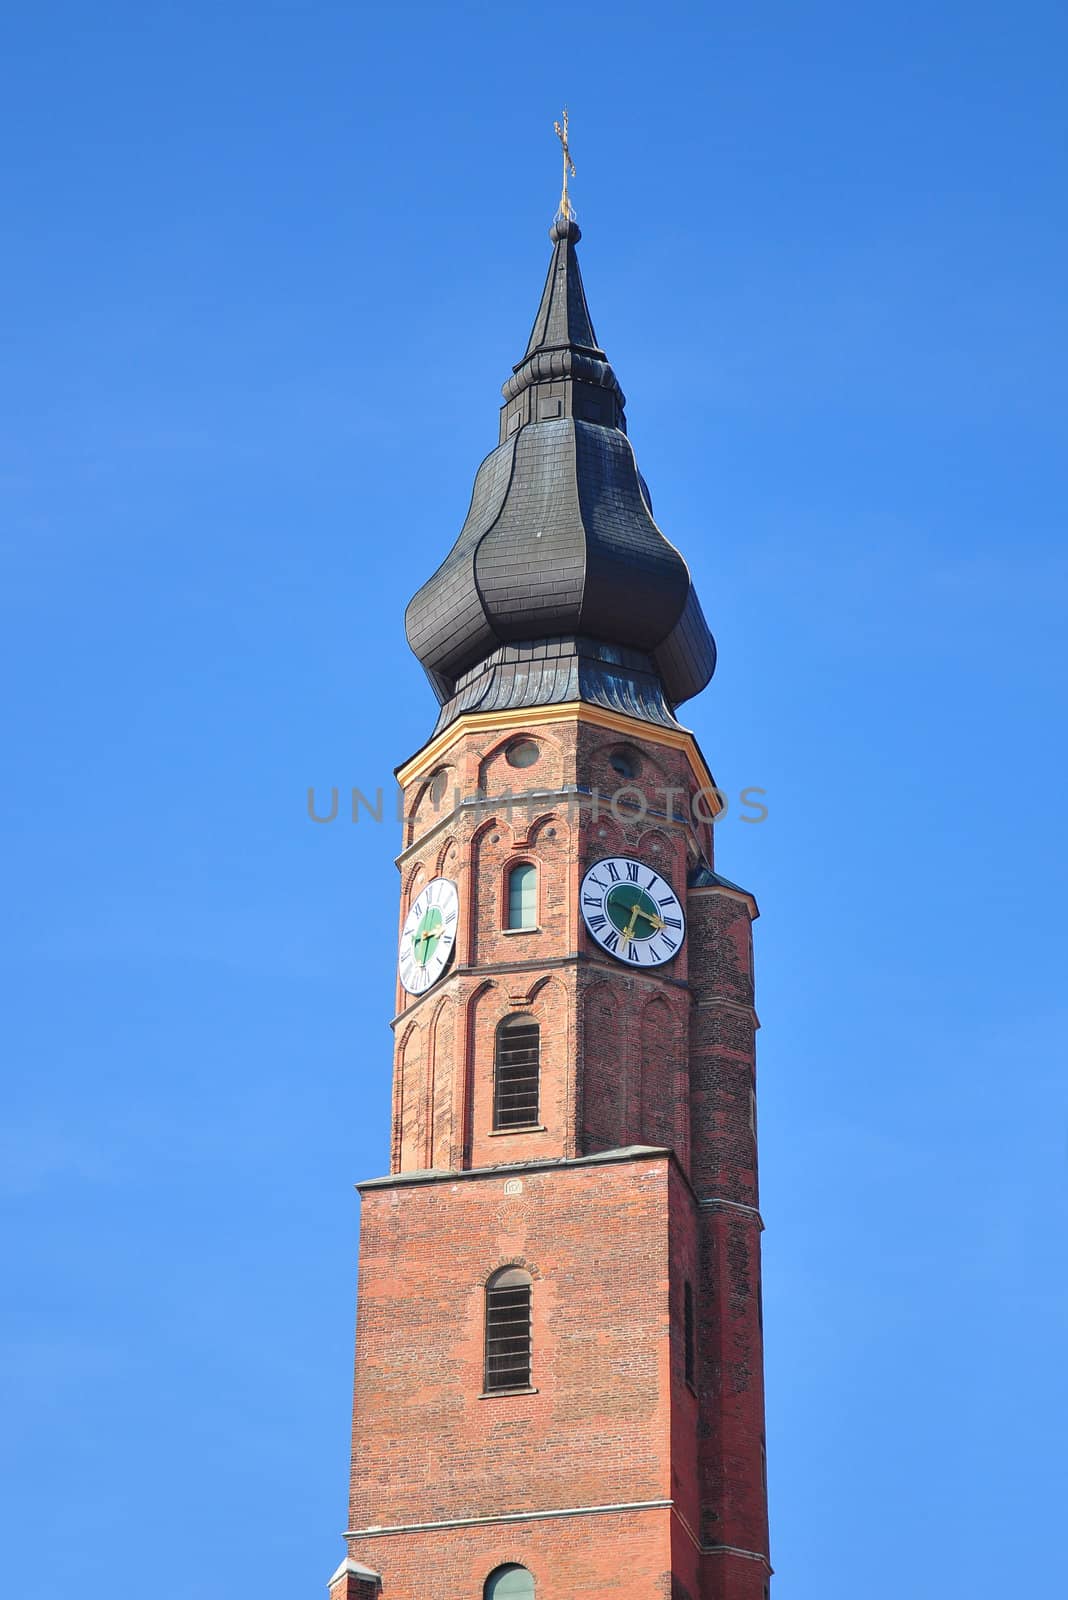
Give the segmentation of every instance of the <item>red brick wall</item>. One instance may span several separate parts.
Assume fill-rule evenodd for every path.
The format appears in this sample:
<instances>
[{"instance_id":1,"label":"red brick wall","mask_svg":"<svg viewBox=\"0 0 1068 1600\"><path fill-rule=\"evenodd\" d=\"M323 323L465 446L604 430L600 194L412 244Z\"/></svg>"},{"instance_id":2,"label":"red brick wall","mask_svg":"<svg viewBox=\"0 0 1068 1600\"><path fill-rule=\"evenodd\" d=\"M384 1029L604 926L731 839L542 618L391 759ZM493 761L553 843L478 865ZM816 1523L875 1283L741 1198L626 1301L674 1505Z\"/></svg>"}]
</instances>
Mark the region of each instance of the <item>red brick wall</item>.
<instances>
[{"instance_id":1,"label":"red brick wall","mask_svg":"<svg viewBox=\"0 0 1068 1600\"><path fill-rule=\"evenodd\" d=\"M363 1190L351 1527L384 1527L653 1500L674 1506L354 1538L351 1555L383 1573L383 1600L477 1596L492 1567L515 1559L532 1568L540 1600L586 1590L676 1600L762 1600L767 1574L754 1083L751 903L727 890L685 888L690 867L712 856L712 830L688 810L698 782L685 750L661 744L638 723L628 738L578 719L525 728L463 732L437 769L407 786L401 917L429 878L446 874L458 883L462 912L452 967L419 1001L397 990L393 1174L437 1171L437 1178ZM578 886L588 865L612 852L650 860L672 883L687 907L688 938L673 962L641 974L623 967L588 940L578 907ZM481 1399L484 1283L500 1265L522 1262L534 1277L534 1393ZM500 1134L492 1130L494 1037L499 1022L520 1012L542 1028L540 1128ZM534 861L540 878L537 929L506 931L506 871L516 860ZM623 783L609 759L624 741L639 753L646 817L607 802ZM683 1285L694 1286L698 1358L692 1387L684 1374ZM650 1155L530 1170L527 1163L565 1161L637 1145L655 1147ZM511 768L505 752L518 736L535 738L542 754L534 767ZM503 790L548 791L508 812ZM477 807L457 805L480 789L492 799ZM572 792L596 788L600 810ZM505 1195L508 1177L521 1179L521 1194Z\"/></svg>"},{"instance_id":2,"label":"red brick wall","mask_svg":"<svg viewBox=\"0 0 1068 1600\"><path fill-rule=\"evenodd\" d=\"M654 972L630 973L589 940L579 910L579 884L586 869L605 854L620 853L647 859L668 877L684 899L688 864L711 851L711 827L694 822L686 809L697 784L685 752L637 737L629 741L642 760L641 777L627 782L643 796L647 814L628 817L623 794L613 815L610 801L624 783L608 760L624 741L611 731L576 721L522 730L470 733L454 744L436 782L419 777L407 789L400 922L424 883L444 873L459 884L461 923L452 969L425 997L414 999L397 986L393 1171L407 1171L579 1154L637 1142L670 1146L687 1165L690 1113L687 1076L688 950ZM498 1022L515 1011L527 1011L542 1025L544 1132L492 1136L493 1039ZM507 869L522 859L538 868L538 928L518 931L505 928ZM519 736L534 738L542 751L537 765L519 770L508 765L506 751ZM545 798L508 802L504 796L534 789ZM474 808L456 804L481 791L489 802ZM576 798L577 788L600 791L599 804ZM669 803L682 821L654 816Z\"/></svg>"},{"instance_id":3,"label":"red brick wall","mask_svg":"<svg viewBox=\"0 0 1068 1600\"><path fill-rule=\"evenodd\" d=\"M354 1527L501 1514L527 1509L651 1500L669 1493L668 1286L668 1163L663 1156L521 1172L522 1193L505 1193L510 1172L363 1191L355 1412L356 1442L352 1513ZM523 1264L533 1277L534 1394L481 1397L483 1385L484 1286L492 1273L505 1264Z\"/></svg>"},{"instance_id":4,"label":"red brick wall","mask_svg":"<svg viewBox=\"0 0 1068 1600\"><path fill-rule=\"evenodd\" d=\"M662 1509L626 1514L602 1514L471 1529L449 1529L364 1541L364 1545L384 1570L383 1600L482 1600L485 1579L496 1566L512 1561L528 1567L534 1579L537 1600L577 1600L584 1595L617 1597L622 1600L673 1600L670 1513Z\"/></svg>"}]
</instances>

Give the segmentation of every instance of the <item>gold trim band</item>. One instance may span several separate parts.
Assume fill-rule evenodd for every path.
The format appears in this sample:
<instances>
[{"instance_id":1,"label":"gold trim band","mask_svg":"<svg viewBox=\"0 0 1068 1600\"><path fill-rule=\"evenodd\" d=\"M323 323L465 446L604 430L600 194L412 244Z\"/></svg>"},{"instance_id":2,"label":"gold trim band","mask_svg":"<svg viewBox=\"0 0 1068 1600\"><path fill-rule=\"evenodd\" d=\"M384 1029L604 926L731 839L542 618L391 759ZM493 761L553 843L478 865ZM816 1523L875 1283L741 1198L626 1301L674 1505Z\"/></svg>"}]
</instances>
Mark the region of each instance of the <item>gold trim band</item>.
<instances>
[{"instance_id":1,"label":"gold trim band","mask_svg":"<svg viewBox=\"0 0 1068 1600\"><path fill-rule=\"evenodd\" d=\"M539 725L573 721L601 727L685 752L701 789L715 789L715 783L694 734L688 730L664 728L605 708L591 706L583 702L567 702L559 705L518 708L503 711L464 714L395 771L397 781L403 787L426 772L462 737L471 732L518 727L533 728Z\"/></svg>"}]
</instances>

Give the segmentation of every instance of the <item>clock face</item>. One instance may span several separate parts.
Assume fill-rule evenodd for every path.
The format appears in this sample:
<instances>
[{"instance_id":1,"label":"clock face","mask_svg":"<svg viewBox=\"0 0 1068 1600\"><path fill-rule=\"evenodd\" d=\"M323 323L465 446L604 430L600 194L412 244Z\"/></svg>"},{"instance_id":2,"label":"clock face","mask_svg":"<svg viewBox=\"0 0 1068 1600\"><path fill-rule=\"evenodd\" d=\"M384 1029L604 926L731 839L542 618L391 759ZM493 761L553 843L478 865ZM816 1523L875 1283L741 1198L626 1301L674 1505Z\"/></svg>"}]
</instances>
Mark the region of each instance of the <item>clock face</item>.
<instances>
[{"instance_id":1,"label":"clock face","mask_svg":"<svg viewBox=\"0 0 1068 1600\"><path fill-rule=\"evenodd\" d=\"M686 933L684 910L666 878L647 864L628 857L608 857L597 862L585 873L580 890L581 911L588 931L602 948L629 965L649 967L665 963L678 953Z\"/></svg>"},{"instance_id":2,"label":"clock face","mask_svg":"<svg viewBox=\"0 0 1068 1600\"><path fill-rule=\"evenodd\" d=\"M401 982L405 990L414 995L421 995L435 983L444 970L454 945L458 913L458 891L453 881L438 877L427 884L412 905L403 926L400 942L399 965Z\"/></svg>"}]
</instances>

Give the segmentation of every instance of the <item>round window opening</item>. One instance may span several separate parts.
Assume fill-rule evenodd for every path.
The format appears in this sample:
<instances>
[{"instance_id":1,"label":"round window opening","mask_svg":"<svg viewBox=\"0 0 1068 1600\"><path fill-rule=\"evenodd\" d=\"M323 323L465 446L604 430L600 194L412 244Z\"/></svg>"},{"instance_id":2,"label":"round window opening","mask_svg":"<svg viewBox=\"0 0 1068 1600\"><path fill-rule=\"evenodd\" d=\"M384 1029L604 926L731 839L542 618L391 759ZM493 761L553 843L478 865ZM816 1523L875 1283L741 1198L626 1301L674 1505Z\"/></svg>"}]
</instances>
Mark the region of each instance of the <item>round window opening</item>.
<instances>
[{"instance_id":1,"label":"round window opening","mask_svg":"<svg viewBox=\"0 0 1068 1600\"><path fill-rule=\"evenodd\" d=\"M506 759L509 765L515 768L527 768L536 764L540 756L540 749L536 742L528 739L518 741L509 747L506 753Z\"/></svg>"},{"instance_id":2,"label":"round window opening","mask_svg":"<svg viewBox=\"0 0 1068 1600\"><path fill-rule=\"evenodd\" d=\"M613 751L609 758L609 764L616 774L626 779L635 779L640 776L642 768L641 760L636 751L630 747L622 747Z\"/></svg>"}]
</instances>

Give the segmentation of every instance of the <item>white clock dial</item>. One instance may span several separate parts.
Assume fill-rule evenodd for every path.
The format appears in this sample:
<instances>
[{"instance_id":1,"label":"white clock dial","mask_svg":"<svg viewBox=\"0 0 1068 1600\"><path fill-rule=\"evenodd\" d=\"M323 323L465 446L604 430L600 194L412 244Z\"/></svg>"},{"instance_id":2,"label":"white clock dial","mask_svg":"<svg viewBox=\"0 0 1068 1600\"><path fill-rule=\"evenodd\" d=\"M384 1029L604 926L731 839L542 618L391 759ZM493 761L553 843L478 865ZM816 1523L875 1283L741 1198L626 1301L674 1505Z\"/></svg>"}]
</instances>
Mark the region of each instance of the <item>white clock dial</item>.
<instances>
[{"instance_id":1,"label":"white clock dial","mask_svg":"<svg viewBox=\"0 0 1068 1600\"><path fill-rule=\"evenodd\" d=\"M453 950L458 922L458 892L455 883L448 879L436 878L426 885L412 905L405 920L400 938L399 965L401 983L406 991L417 996L426 992L442 974Z\"/></svg>"},{"instance_id":2,"label":"white clock dial","mask_svg":"<svg viewBox=\"0 0 1068 1600\"><path fill-rule=\"evenodd\" d=\"M654 867L629 857L606 857L593 865L584 876L580 891L581 912L589 933L602 948L628 965L644 967L659 966L677 955L685 936L685 913L669 882Z\"/></svg>"}]
</instances>

